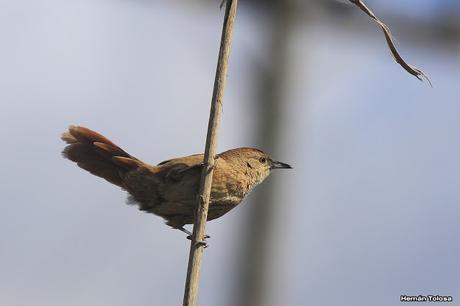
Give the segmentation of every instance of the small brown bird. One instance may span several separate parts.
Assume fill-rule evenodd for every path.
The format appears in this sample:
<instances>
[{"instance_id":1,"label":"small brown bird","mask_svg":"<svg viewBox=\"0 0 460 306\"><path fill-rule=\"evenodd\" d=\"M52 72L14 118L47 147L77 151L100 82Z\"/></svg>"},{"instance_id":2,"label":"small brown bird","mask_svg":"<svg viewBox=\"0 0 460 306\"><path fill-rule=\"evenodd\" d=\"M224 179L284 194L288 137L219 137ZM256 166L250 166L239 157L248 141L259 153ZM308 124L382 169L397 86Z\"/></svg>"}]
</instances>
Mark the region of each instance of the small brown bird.
<instances>
[{"instance_id":1,"label":"small brown bird","mask_svg":"<svg viewBox=\"0 0 460 306\"><path fill-rule=\"evenodd\" d=\"M63 156L71 161L76 162L78 166L126 190L129 194L129 202L138 205L140 210L155 214L164 218L167 225L191 235L184 225L193 223L203 161L203 153L164 161L155 166L145 163L129 154L103 136L85 127L70 126L68 131L62 135L62 139L68 144L63 151ZM255 148L239 148L226 151L217 155L215 164L208 215L208 220L213 220L223 215L239 204L250 191L267 177L272 169L292 168L287 164L273 160L265 153Z\"/></svg>"}]
</instances>

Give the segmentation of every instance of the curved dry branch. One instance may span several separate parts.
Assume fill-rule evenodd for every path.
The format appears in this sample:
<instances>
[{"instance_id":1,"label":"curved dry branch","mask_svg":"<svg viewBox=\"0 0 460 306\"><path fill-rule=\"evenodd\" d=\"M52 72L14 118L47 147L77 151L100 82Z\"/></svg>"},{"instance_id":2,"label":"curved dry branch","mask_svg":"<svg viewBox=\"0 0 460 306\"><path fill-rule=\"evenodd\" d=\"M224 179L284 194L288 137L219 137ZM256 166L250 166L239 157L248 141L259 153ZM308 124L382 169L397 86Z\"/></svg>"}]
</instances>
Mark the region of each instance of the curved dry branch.
<instances>
[{"instance_id":1,"label":"curved dry branch","mask_svg":"<svg viewBox=\"0 0 460 306\"><path fill-rule=\"evenodd\" d=\"M402 57L397 50L394 41L393 37L389 28L386 24L381 21L365 3L361 0L348 0L357 6L380 26L384 34L389 48L394 59L397 63L403 67L403 69L423 82L423 79L427 80L431 87L432 83L428 77L423 71L412 65L407 63Z\"/></svg>"}]
</instances>

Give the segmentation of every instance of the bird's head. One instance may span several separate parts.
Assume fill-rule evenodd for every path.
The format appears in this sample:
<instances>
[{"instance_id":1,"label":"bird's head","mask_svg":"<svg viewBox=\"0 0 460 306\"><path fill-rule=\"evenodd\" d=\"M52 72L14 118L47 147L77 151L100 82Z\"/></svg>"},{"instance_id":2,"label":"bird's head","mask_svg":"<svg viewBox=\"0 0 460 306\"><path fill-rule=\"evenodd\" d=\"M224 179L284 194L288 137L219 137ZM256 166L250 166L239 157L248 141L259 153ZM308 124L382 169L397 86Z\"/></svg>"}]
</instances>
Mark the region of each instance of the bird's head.
<instances>
[{"instance_id":1,"label":"bird's head","mask_svg":"<svg viewBox=\"0 0 460 306\"><path fill-rule=\"evenodd\" d=\"M269 155L262 151L254 148L237 148L222 153L220 156L225 159L233 166L239 170L237 171L243 171L244 174L252 178L255 184L257 184L261 182L269 175L271 170L278 169L291 169L292 167L288 164L282 162L276 161L269 157Z\"/></svg>"}]
</instances>

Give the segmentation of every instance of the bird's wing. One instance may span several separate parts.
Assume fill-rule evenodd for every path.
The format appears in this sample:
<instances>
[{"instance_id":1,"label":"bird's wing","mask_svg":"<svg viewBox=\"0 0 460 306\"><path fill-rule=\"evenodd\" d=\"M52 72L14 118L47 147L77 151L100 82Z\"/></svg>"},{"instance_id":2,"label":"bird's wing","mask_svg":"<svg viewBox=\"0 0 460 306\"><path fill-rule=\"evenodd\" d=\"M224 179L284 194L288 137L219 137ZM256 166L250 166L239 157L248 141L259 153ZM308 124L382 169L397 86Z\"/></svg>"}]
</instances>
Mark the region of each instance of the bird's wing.
<instances>
[{"instance_id":1,"label":"bird's wing","mask_svg":"<svg viewBox=\"0 0 460 306\"><path fill-rule=\"evenodd\" d=\"M159 195L168 202L180 202L184 201L186 202L190 201L194 202L198 191L202 168L202 155L200 156L190 156L183 159L185 160L172 160L163 166L167 165L167 169L165 169L165 175L163 180L159 187Z\"/></svg>"},{"instance_id":2,"label":"bird's wing","mask_svg":"<svg viewBox=\"0 0 460 306\"><path fill-rule=\"evenodd\" d=\"M165 217L169 215L191 213L190 209L193 205L199 183L202 161L202 156L196 155L169 160L162 163L158 166L152 166L144 163L143 165L126 173L123 180L125 188L131 195L130 201L139 205L140 209L154 213Z\"/></svg>"},{"instance_id":3,"label":"bird's wing","mask_svg":"<svg viewBox=\"0 0 460 306\"><path fill-rule=\"evenodd\" d=\"M189 201L196 202L196 195L198 194L201 175L203 164L203 154L197 154L185 157L173 159L160 163L161 172L165 173L163 181L160 185L159 192L162 198L168 201ZM222 174L222 170L217 166L223 162L219 154L216 155L215 174L213 178L213 194L220 191L215 188L216 182L220 186L224 186L226 182L221 182L226 176Z\"/></svg>"},{"instance_id":4,"label":"bird's wing","mask_svg":"<svg viewBox=\"0 0 460 306\"><path fill-rule=\"evenodd\" d=\"M141 210L147 211L161 216L167 219L180 216L192 216L198 190L201 170L201 162L193 164L187 163L169 162L160 166L153 166L155 171L151 171L148 167L140 167L134 171L130 171L125 177L124 181L126 188L131 195L130 201L138 205Z\"/></svg>"},{"instance_id":5,"label":"bird's wing","mask_svg":"<svg viewBox=\"0 0 460 306\"><path fill-rule=\"evenodd\" d=\"M191 166L202 163L204 155L202 154L195 154L189 156L176 158L167 160L160 163L156 166L162 166L165 168L178 164L183 164Z\"/></svg>"},{"instance_id":6,"label":"bird's wing","mask_svg":"<svg viewBox=\"0 0 460 306\"><path fill-rule=\"evenodd\" d=\"M163 162L159 164L162 170L161 171L164 175L162 182L159 187L159 194L166 202L187 201L194 201L198 189L202 166L203 164L203 154L196 154L188 156L172 159Z\"/></svg>"}]
</instances>

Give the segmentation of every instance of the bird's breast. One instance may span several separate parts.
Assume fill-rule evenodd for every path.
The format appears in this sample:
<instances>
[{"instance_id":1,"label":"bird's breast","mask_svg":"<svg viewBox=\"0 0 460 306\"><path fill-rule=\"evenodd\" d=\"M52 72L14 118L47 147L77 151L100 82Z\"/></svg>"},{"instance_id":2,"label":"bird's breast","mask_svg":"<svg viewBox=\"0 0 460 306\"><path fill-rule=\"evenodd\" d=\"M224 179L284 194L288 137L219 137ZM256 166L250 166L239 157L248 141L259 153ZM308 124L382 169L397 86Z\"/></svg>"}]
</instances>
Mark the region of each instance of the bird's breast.
<instances>
[{"instance_id":1,"label":"bird's breast","mask_svg":"<svg viewBox=\"0 0 460 306\"><path fill-rule=\"evenodd\" d=\"M248 177L241 173L234 171L228 171L224 173L217 171L216 170L213 180L211 199L213 202L217 202L228 203L228 205L236 205L240 203L243 199L254 187L252 181L248 179Z\"/></svg>"}]
</instances>

